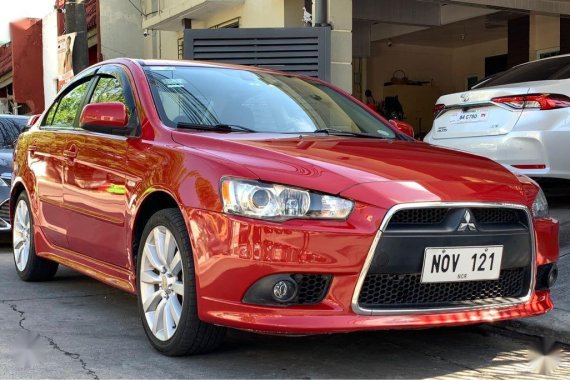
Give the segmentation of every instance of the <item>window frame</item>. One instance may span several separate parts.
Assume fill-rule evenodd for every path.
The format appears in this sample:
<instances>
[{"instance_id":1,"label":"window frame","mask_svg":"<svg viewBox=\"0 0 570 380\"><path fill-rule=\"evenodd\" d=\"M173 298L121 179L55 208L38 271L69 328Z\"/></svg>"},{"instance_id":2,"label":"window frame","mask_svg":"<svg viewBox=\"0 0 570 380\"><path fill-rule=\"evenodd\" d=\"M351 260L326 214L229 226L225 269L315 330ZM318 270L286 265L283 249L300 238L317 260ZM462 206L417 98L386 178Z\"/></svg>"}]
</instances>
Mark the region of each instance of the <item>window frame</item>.
<instances>
[{"instance_id":1,"label":"window frame","mask_svg":"<svg viewBox=\"0 0 570 380\"><path fill-rule=\"evenodd\" d=\"M92 82L86 95L82 109L88 104L95 104L91 102L96 89L99 82L100 78L113 78L118 80L122 88L123 94L129 114L126 137L137 137L141 133L139 113L133 89L134 87L128 77L126 70L117 65L107 65L100 68L92 78ZM88 131L78 126L78 129L89 134L102 134L111 136L114 134L110 133Z\"/></svg>"},{"instance_id":2,"label":"window frame","mask_svg":"<svg viewBox=\"0 0 570 380\"><path fill-rule=\"evenodd\" d=\"M47 118L51 110L55 107L54 117L59 107L60 100L64 97L75 88L80 85L87 81L91 81L93 77L97 72L99 68L97 67L95 68L88 69L81 73L77 76L68 84L64 87L56 97L47 111L42 115L39 127L40 130L68 130L70 129L54 128L51 124L46 124ZM84 103L85 95L81 102ZM90 84L86 93L86 95L89 90ZM50 121L50 123L53 121L53 117Z\"/></svg>"},{"instance_id":3,"label":"window frame","mask_svg":"<svg viewBox=\"0 0 570 380\"><path fill-rule=\"evenodd\" d=\"M80 114L85 104L85 101L93 84L92 81L95 75L90 75L88 76L82 76L68 86L61 92L43 117L39 127L40 130L64 131L77 130L78 128L78 123ZM53 120L57 114L62 99L75 89L87 82L87 88L81 99L72 124L72 128L64 128L53 125ZM47 118L53 108L54 109L54 113L48 125Z\"/></svg>"}]
</instances>

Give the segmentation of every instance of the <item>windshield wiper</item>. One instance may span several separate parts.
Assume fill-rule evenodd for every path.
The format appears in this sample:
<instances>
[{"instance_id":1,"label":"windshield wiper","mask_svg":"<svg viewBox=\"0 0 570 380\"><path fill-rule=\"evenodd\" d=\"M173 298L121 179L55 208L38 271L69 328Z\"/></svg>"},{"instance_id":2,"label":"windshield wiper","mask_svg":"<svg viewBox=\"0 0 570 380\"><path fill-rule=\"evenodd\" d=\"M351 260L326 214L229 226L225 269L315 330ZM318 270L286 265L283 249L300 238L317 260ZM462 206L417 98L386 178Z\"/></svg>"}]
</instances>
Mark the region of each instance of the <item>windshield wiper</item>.
<instances>
[{"instance_id":1,"label":"windshield wiper","mask_svg":"<svg viewBox=\"0 0 570 380\"><path fill-rule=\"evenodd\" d=\"M237 125L227 124L221 123L212 125L208 124L189 123L179 122L177 124L177 128L190 129L208 131L216 131L233 132L237 131L248 132L256 132L255 130L245 127Z\"/></svg>"},{"instance_id":2,"label":"windshield wiper","mask_svg":"<svg viewBox=\"0 0 570 380\"><path fill-rule=\"evenodd\" d=\"M370 134L353 132L341 130L333 128L320 128L320 129L313 130L312 133L323 133L328 135L341 136L361 137L366 138L372 138L385 139L385 137Z\"/></svg>"}]
</instances>

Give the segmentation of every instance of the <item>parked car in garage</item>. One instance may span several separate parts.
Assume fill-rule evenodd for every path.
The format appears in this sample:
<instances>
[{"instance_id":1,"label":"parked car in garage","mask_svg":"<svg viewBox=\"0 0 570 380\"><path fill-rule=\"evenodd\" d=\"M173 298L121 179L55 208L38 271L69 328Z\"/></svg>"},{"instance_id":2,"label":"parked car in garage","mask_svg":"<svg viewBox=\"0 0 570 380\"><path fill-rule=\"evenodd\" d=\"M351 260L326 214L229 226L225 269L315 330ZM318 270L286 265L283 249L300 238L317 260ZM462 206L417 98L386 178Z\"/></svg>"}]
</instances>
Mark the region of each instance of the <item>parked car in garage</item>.
<instances>
[{"instance_id":1,"label":"parked car in garage","mask_svg":"<svg viewBox=\"0 0 570 380\"><path fill-rule=\"evenodd\" d=\"M423 141L431 144L458 149L483 156L515 168L522 173L535 178L555 178L570 179L570 156L565 152L570 143L570 55L563 55L522 64L484 81L469 91L447 95L440 97L434 109L435 118L432 129Z\"/></svg>"},{"instance_id":2,"label":"parked car in garage","mask_svg":"<svg viewBox=\"0 0 570 380\"><path fill-rule=\"evenodd\" d=\"M558 222L548 217L548 205L540 188L528 177L515 174L489 159L416 142L349 94L317 79L256 68L183 61L152 61L117 59L93 66L75 77L31 128L20 136L16 150L11 201L15 269L24 282L52 279L60 263L137 296L142 325L152 345L167 356L210 352L220 344L226 327L276 334L309 334L460 325L539 315L553 308L549 290L556 278L558 251Z\"/></svg>"},{"instance_id":3,"label":"parked car in garage","mask_svg":"<svg viewBox=\"0 0 570 380\"><path fill-rule=\"evenodd\" d=\"M12 168L12 160L14 144L25 125L28 120L27 116L6 115L2 114L0 117L0 233L11 230L9 210L9 202Z\"/></svg>"}]
</instances>

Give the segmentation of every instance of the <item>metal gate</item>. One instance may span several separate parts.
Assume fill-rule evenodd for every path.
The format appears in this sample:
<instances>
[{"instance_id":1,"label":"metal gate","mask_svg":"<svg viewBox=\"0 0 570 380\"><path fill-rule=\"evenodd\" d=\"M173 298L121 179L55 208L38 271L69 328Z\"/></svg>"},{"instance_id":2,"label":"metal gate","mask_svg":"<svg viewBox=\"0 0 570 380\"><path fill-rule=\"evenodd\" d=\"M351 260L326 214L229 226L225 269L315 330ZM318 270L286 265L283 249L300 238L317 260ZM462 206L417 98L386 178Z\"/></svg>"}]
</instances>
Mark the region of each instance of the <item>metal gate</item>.
<instances>
[{"instance_id":1,"label":"metal gate","mask_svg":"<svg viewBox=\"0 0 570 380\"><path fill-rule=\"evenodd\" d=\"M208 61L255 66L311 76L330 81L330 27L307 27L305 28L261 28L231 29L186 29L184 33L184 59Z\"/></svg>"}]
</instances>

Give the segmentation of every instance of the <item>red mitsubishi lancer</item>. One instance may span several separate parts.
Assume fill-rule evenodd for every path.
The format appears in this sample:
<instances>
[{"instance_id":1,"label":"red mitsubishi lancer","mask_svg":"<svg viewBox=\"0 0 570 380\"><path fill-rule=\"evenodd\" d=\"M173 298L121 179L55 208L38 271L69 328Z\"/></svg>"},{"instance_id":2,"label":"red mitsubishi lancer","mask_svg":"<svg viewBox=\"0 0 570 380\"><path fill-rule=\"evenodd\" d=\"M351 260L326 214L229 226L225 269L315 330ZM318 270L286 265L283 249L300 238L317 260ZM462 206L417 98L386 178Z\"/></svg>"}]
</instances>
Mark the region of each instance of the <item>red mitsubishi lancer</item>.
<instances>
[{"instance_id":1,"label":"red mitsubishi lancer","mask_svg":"<svg viewBox=\"0 0 570 380\"><path fill-rule=\"evenodd\" d=\"M553 308L549 290L557 277L558 223L548 216L548 206L542 191L533 181L487 159L414 141L348 94L317 79L255 68L201 63L117 59L96 65L79 74L21 137L16 147L10 210L16 271L25 282L52 279L60 263L137 296L142 323L152 345L167 356L211 351L221 343L226 327L269 333L310 334L459 325L540 315Z\"/></svg>"}]
</instances>

